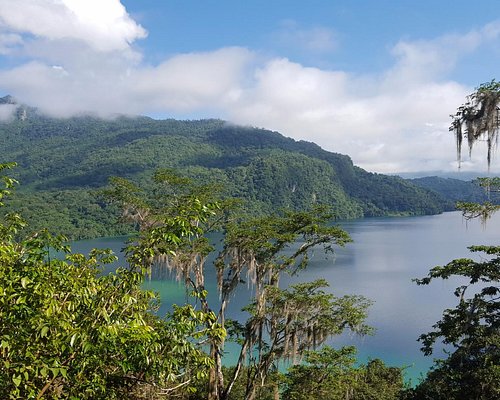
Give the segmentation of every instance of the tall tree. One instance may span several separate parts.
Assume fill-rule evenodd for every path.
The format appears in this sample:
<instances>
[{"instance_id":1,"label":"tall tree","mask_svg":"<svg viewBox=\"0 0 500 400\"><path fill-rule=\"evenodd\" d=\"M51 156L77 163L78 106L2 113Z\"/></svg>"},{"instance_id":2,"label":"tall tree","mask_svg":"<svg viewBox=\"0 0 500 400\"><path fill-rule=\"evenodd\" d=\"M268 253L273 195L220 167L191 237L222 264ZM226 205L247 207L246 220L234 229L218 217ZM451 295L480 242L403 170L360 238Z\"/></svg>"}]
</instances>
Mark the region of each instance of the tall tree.
<instances>
[{"instance_id":1,"label":"tall tree","mask_svg":"<svg viewBox=\"0 0 500 400\"><path fill-rule=\"evenodd\" d=\"M319 346L329 337L341 333L345 327L362 334L370 331L363 323L369 303L363 297L349 296L338 298L321 290L328 284L324 280L292 286L290 289L281 289L279 285L283 273L295 273L307 266L310 254L315 247L322 245L325 252L333 252L333 245L343 245L350 239L346 233L338 227L325 225L330 215L320 208L312 212L288 213L281 217L270 217L228 226L224 248L216 262L218 282L222 297L221 316L232 293L244 277L253 283L255 294L251 303L246 309L251 316L236 332L241 344L240 356L232 378L223 392L223 399L227 397L245 362L249 364L245 399L254 399L258 388L263 386L270 372L277 368L277 363L285 359L298 361L306 350Z\"/></svg>"},{"instance_id":2,"label":"tall tree","mask_svg":"<svg viewBox=\"0 0 500 400\"><path fill-rule=\"evenodd\" d=\"M471 252L481 254L480 261L466 258L453 260L446 265L433 268L425 278L415 280L417 284L426 285L436 278L447 279L454 276L464 279L465 283L455 289L454 295L459 299L456 308L444 310L442 319L434 325L434 331L421 335L419 339L423 344L422 352L430 356L436 343L440 341L452 347L447 359L437 361L425 380L414 390L413 399L479 399L483 400L500 398L500 246L469 246ZM482 138L486 139L488 148L487 159L489 167L492 160L491 154L493 145L498 141L499 124L500 84L494 80L478 87L476 91L467 98L467 102L457 110L450 128L456 135L459 160L463 136L468 139L469 153L476 142ZM498 205L487 202L483 204L469 203L457 203L466 219L479 218L484 222L495 212L500 209ZM489 192L500 190L500 182L498 178L479 178L477 182Z\"/></svg>"},{"instance_id":3,"label":"tall tree","mask_svg":"<svg viewBox=\"0 0 500 400\"><path fill-rule=\"evenodd\" d=\"M256 295L248 308L251 317L243 324L231 324L241 339L241 350L239 360L232 377L225 384L222 369L222 356L224 348L224 339L220 337L209 338L210 354L216 362L209 379L209 399L227 399L247 357L252 360L246 393L246 399L253 399L259 386L263 383L278 361L288 357L295 358L306 350L322 343L330 336L339 333L346 327L365 334L369 329L363 324L368 304L362 297L347 297L339 299L322 291L325 282L318 282L284 290L278 288L282 273L294 273L306 267L311 253L319 246L330 253L335 245L343 245L351 239L342 229L327 225L332 216L322 207L308 212L291 212L284 215L236 222L229 220L223 224L225 231L224 247L216 261L217 281L221 299L220 304L208 304L205 282L206 275L205 264L208 255L214 250L204 235L212 229L222 227L227 204L215 198L212 191L205 187L199 187L169 171L160 171L155 175L156 191L143 193L134 185L122 179L113 180L108 194L123 207L124 215L137 223L139 231L137 242L130 250L129 258L142 268L167 267L196 294L204 311L216 310L219 324L226 328L226 310L231 297L244 278L249 280ZM189 233L176 232L173 241L171 220L176 221L176 227L189 227ZM258 356L253 355L256 349Z\"/></svg>"},{"instance_id":4,"label":"tall tree","mask_svg":"<svg viewBox=\"0 0 500 400\"><path fill-rule=\"evenodd\" d=\"M453 276L464 278L468 281L455 289L455 295L458 299L458 304L455 308L445 310L442 319L434 325L435 330L419 337L423 344L423 350L426 355L431 355L436 341L441 339L443 343L451 346L452 350L448 358L438 362L422 384L417 387L417 399L479 399L483 400L500 398L500 286L500 246L471 246L469 251L482 254L480 262L470 259L456 259L446 265L433 268L427 277L417 280L417 284L426 285L436 278L447 279ZM470 298L466 295L472 291Z\"/></svg>"}]
</instances>

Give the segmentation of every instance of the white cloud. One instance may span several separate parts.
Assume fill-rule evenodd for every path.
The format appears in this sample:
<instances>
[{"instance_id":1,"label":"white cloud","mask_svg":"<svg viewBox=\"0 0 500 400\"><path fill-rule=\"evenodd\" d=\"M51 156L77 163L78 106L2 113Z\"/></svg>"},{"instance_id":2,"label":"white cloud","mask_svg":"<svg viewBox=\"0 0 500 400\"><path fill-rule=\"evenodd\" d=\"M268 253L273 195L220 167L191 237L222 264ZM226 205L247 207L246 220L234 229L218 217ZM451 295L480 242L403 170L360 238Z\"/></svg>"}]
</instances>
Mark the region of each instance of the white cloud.
<instances>
[{"instance_id":1,"label":"white cloud","mask_svg":"<svg viewBox=\"0 0 500 400\"><path fill-rule=\"evenodd\" d=\"M396 91L405 88L418 86L422 83L440 81L446 78L453 70L461 60L472 56L480 60L488 53L480 54L474 53L480 51L481 47L490 44L497 48L500 35L500 21L495 21L477 30L472 30L464 34L447 34L431 40L400 41L390 50L396 61L393 67L388 70L385 74L387 89L393 87Z\"/></svg>"},{"instance_id":2,"label":"white cloud","mask_svg":"<svg viewBox=\"0 0 500 400\"><path fill-rule=\"evenodd\" d=\"M448 116L465 97L467 89L453 82L422 82L419 86L396 90L388 84L387 79L361 78L339 71L326 71L314 68L307 68L285 59L271 61L255 72L255 86L245 91L229 112L229 118L236 122L255 125L277 130L294 138L314 141L326 149L351 155L356 163L370 170L384 172L397 170L414 169L420 160L427 159L425 165L419 164L419 168L435 169L433 159L443 162L442 149L446 146L450 151L445 167L453 157L453 139L448 133ZM425 146L425 151L416 152Z\"/></svg>"},{"instance_id":3,"label":"white cloud","mask_svg":"<svg viewBox=\"0 0 500 400\"><path fill-rule=\"evenodd\" d=\"M500 34L500 23L492 23L482 29L462 34L447 35L428 41L400 41L392 50L395 60L393 67L379 76L358 76L342 71L330 71L304 67L285 59L270 61L256 72L256 85L230 110L230 117L233 121L275 129L295 138L314 141L326 149L351 155L355 162L368 170L382 172L447 169L456 168L453 137L448 130L450 116L473 89L448 79L449 74L463 58L477 57L476 51L487 42L497 41ZM472 168L485 168L484 157L476 156L475 161L464 164Z\"/></svg>"},{"instance_id":4,"label":"white cloud","mask_svg":"<svg viewBox=\"0 0 500 400\"><path fill-rule=\"evenodd\" d=\"M26 102L54 116L66 116L83 112L91 112L104 117L118 113L131 114L150 112L188 112L204 109L211 109L214 113L218 113L237 99L243 89L241 83L244 79L243 73L253 58L252 52L241 48L228 48L208 53L189 54L176 56L155 67L140 67L119 56L102 58L94 53L77 50L64 65L50 65L40 62L31 62L6 71L0 71L0 87Z\"/></svg>"},{"instance_id":5,"label":"white cloud","mask_svg":"<svg viewBox=\"0 0 500 400\"><path fill-rule=\"evenodd\" d=\"M253 54L246 49L234 47L221 49L213 52L180 55L173 57L156 67L141 68L133 71L130 77L132 84L132 93L158 110L189 111L196 109L211 108L222 108L233 103L238 99L243 88L242 83L245 78L244 72L254 58Z\"/></svg>"},{"instance_id":6,"label":"white cloud","mask_svg":"<svg viewBox=\"0 0 500 400\"><path fill-rule=\"evenodd\" d=\"M347 72L305 67L285 59L273 59L260 64L255 70L253 84L242 89L235 102L222 109L226 117L236 122L274 129L294 138L315 141L326 149L351 155L356 163L369 170L382 172L447 169L456 168L453 136L448 132L449 116L465 99L472 89L445 78L461 59L473 53L484 42L497 39L499 31L492 28L499 24L491 24L482 30L469 32L463 35L448 35L429 41L401 42L394 48L395 64L389 71L378 76L357 76ZM477 156L476 160L481 164L482 158Z\"/></svg>"},{"instance_id":7,"label":"white cloud","mask_svg":"<svg viewBox=\"0 0 500 400\"><path fill-rule=\"evenodd\" d=\"M51 40L66 40L70 39L84 42L91 47L99 51L126 50L132 42L146 36L146 31L128 16L124 7L118 0L0 0L0 22L4 29L8 29L21 34L27 33L39 38L45 38Z\"/></svg>"},{"instance_id":8,"label":"white cloud","mask_svg":"<svg viewBox=\"0 0 500 400\"><path fill-rule=\"evenodd\" d=\"M449 117L472 89L450 79L449 74L464 57L475 57L483 44L498 41L500 24L494 23L462 35L448 35L427 41L401 41L393 47L394 65L379 75L355 75L347 71L307 67L286 58L266 58L257 52L239 47L224 48L208 52L176 55L157 65L144 65L140 54L128 44L144 36L145 31L131 19L118 1L16 1L17 13L26 11L26 19L6 8L12 1L0 0L0 18L4 35L15 35L4 40L4 49L13 46L22 47L22 56L30 61L0 72L0 89L53 115L66 116L88 111L104 116L120 113L155 113L173 117L183 115L226 118L233 122L273 129L293 138L314 141L326 149L350 155L355 163L371 171L384 172L445 169L456 168L453 137L448 131ZM43 3L47 12L41 14L39 28L28 20ZM89 7L102 7L103 15L93 22L90 8L77 8L76 3ZM50 26L69 15L70 19L57 29ZM19 44L19 36L28 33L35 36ZM324 44L335 45L332 36L324 35Z\"/></svg>"}]
</instances>

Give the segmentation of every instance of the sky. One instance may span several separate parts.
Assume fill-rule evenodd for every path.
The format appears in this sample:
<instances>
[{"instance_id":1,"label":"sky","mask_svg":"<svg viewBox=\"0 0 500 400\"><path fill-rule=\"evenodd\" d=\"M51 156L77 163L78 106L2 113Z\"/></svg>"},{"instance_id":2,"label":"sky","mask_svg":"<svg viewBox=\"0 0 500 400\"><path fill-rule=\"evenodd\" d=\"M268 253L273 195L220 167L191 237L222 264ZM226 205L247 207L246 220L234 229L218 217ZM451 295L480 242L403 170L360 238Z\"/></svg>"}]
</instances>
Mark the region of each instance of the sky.
<instances>
[{"instance_id":1,"label":"sky","mask_svg":"<svg viewBox=\"0 0 500 400\"><path fill-rule=\"evenodd\" d=\"M454 136L449 131L450 117L479 84L497 79L500 62L500 3L496 0L465 1L461 0L265 0L202 0L0 0L0 95L7 94L52 116L65 117L87 113L107 118L122 114L181 119L221 118L232 123L274 130L294 139L312 141L327 150L350 155L356 165L373 172L388 173L420 171L457 170ZM486 171L486 152L481 143L462 163L462 170ZM500 154L493 159L492 171L500 171ZM8 119L10 108L0 108L0 119Z\"/></svg>"}]
</instances>

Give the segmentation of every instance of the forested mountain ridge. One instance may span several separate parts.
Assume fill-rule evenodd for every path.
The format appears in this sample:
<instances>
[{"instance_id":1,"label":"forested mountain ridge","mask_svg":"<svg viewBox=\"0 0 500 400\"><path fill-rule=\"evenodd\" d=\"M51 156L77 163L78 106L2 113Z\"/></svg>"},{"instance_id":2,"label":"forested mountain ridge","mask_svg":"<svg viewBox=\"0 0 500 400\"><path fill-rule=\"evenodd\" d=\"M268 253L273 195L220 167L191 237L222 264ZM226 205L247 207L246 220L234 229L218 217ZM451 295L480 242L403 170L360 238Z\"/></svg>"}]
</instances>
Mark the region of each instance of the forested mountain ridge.
<instances>
[{"instance_id":1,"label":"forested mountain ridge","mask_svg":"<svg viewBox=\"0 0 500 400\"><path fill-rule=\"evenodd\" d=\"M18 106L13 119L0 124L0 147L2 162L13 161L18 163L15 173L21 185L15 206L28 218L33 227L49 226L74 238L92 237L124 233L128 228L109 223L115 219L115 210L93 194L108 183L109 176L118 176L146 182L157 168L174 168L189 176L207 183L212 182L223 187L226 195L241 198L246 202L244 210L251 214L265 213L282 208L303 209L315 203L330 204L338 218L386 215L414 215L439 213L449 206L435 193L418 187L402 178L370 173L354 165L348 156L326 151L313 143L291 139L269 130L238 126L216 119L192 121L158 120L146 117L118 117L112 121L86 116L61 119L45 117L27 106ZM4 103L13 104L12 98L4 99Z\"/></svg>"},{"instance_id":2,"label":"forested mountain ridge","mask_svg":"<svg viewBox=\"0 0 500 400\"><path fill-rule=\"evenodd\" d=\"M495 192L489 193L482 187L472 181L467 181L451 178L447 178L435 176L429 176L427 177L409 179L410 182L420 187L437 192L446 199L452 202L456 202L461 201L482 203L489 200L495 204L500 204L500 196Z\"/></svg>"}]
</instances>

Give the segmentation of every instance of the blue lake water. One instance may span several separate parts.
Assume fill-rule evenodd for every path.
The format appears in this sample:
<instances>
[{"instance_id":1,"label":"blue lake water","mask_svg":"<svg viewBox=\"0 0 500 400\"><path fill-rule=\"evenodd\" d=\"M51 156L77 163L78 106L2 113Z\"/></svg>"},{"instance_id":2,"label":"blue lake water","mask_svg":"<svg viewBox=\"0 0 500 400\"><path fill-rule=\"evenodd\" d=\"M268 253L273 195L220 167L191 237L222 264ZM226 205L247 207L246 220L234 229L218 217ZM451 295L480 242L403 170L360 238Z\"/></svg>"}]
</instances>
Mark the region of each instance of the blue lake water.
<instances>
[{"instance_id":1,"label":"blue lake water","mask_svg":"<svg viewBox=\"0 0 500 400\"><path fill-rule=\"evenodd\" d=\"M338 250L335 256L326 258L319 250L312 259L308 268L296 277L288 277L281 281L284 286L299 281L309 281L324 277L329 283L331 291L337 295L360 294L374 301L368 320L369 324L376 328L376 335L359 338L348 334L334 338L331 344L335 346L356 344L361 362L370 358L380 358L390 365L407 367L406 376L414 381L432 365L432 357L424 357L419 350L418 336L431 330L434 323L439 320L443 310L456 304L453 289L461 283L456 279L434 282L428 286L417 286L411 279L425 276L431 267L445 264L454 258L471 257L466 247L477 244L498 244L500 237L500 215L494 216L484 229L478 221L464 222L458 211L434 216L385 218L372 218L341 222L341 226L349 232L354 242ZM172 304L186 302L184 287L171 280L165 272L156 272L144 286L159 293L162 301L161 313L167 312ZM92 248L110 248L118 253L123 246L124 238L104 238L95 240L81 241L73 243L73 250L85 253ZM240 310L250 296L250 290L242 286L229 307L230 318L244 317ZM211 301L216 300L215 280L209 277L207 287L212 297ZM443 355L439 349L434 356Z\"/></svg>"}]
</instances>

